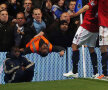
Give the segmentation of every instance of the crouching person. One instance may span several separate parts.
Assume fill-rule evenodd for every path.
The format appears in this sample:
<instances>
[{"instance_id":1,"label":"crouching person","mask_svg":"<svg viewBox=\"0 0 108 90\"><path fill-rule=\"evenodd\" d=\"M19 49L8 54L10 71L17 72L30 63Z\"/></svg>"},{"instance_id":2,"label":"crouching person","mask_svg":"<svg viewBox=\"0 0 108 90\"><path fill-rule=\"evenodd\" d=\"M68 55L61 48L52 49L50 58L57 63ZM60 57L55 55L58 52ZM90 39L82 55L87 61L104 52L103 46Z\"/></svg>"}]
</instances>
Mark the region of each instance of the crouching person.
<instances>
[{"instance_id":1,"label":"crouching person","mask_svg":"<svg viewBox=\"0 0 108 90\"><path fill-rule=\"evenodd\" d=\"M20 51L18 47L12 47L11 52L6 55L6 59L4 63L4 69L5 75L4 79L5 83L14 83L23 82L27 82L31 81L34 75L34 68L35 64L32 62L28 60L26 59L28 58L26 58L22 56L21 57Z\"/></svg>"}]
</instances>

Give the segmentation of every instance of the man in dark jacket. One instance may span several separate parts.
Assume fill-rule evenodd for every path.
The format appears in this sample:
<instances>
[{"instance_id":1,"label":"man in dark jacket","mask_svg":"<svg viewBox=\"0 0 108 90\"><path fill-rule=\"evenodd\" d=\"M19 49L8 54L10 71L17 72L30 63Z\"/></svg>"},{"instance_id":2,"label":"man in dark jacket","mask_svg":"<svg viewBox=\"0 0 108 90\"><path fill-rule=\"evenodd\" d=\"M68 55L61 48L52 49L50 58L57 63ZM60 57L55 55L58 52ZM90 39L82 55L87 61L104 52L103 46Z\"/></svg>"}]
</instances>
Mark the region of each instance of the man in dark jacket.
<instances>
[{"instance_id":1,"label":"man in dark jacket","mask_svg":"<svg viewBox=\"0 0 108 90\"><path fill-rule=\"evenodd\" d=\"M65 48L69 47L70 45L71 47L72 37L71 39L72 34L70 32L67 21L63 20L59 21L61 22L56 22L56 21L48 28L44 30L45 35L47 36L49 41L54 45L61 46Z\"/></svg>"},{"instance_id":2,"label":"man in dark jacket","mask_svg":"<svg viewBox=\"0 0 108 90\"><path fill-rule=\"evenodd\" d=\"M9 51L10 49L14 44L14 28L13 30L14 25L12 23L8 21L8 12L6 10L2 10L1 12L0 10L0 51Z\"/></svg>"},{"instance_id":3,"label":"man in dark jacket","mask_svg":"<svg viewBox=\"0 0 108 90\"><path fill-rule=\"evenodd\" d=\"M12 47L12 48L11 52L7 54L7 58L4 63L4 70L5 74L4 81L7 83L13 83L24 82L28 82L32 80L34 73L34 63L28 60L26 59L28 58L23 57L20 55L20 51L19 48L15 47Z\"/></svg>"},{"instance_id":4,"label":"man in dark jacket","mask_svg":"<svg viewBox=\"0 0 108 90\"><path fill-rule=\"evenodd\" d=\"M17 13L21 11L22 11L22 6L16 2L18 1L16 0L10 0L7 8L8 13L14 20L15 18Z\"/></svg>"},{"instance_id":5,"label":"man in dark jacket","mask_svg":"<svg viewBox=\"0 0 108 90\"><path fill-rule=\"evenodd\" d=\"M19 12L19 14L18 12L16 18L17 22L14 29L15 39L15 46L17 46L21 48L24 48L29 41L36 35L36 31L33 29L32 29L26 25L26 21L25 16L23 12Z\"/></svg>"},{"instance_id":6,"label":"man in dark jacket","mask_svg":"<svg viewBox=\"0 0 108 90\"><path fill-rule=\"evenodd\" d=\"M52 4L51 0L44 0L42 6L42 11L43 17L42 18L46 25L46 27L49 27L54 21L54 17L52 9L51 11L52 5Z\"/></svg>"}]
</instances>

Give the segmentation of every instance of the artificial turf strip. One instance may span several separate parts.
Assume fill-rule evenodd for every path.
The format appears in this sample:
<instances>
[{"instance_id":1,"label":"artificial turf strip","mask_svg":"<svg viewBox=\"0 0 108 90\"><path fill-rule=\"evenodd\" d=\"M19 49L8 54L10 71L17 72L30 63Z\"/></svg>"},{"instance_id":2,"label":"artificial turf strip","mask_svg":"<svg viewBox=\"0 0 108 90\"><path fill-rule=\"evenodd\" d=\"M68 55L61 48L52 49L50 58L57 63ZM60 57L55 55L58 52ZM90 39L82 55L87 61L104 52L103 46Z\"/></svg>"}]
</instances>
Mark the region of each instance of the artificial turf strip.
<instances>
[{"instance_id":1,"label":"artificial turf strip","mask_svg":"<svg viewBox=\"0 0 108 90\"><path fill-rule=\"evenodd\" d=\"M108 81L93 80L91 79L73 79L71 80L65 80L51 81L38 82L24 83L18 83L10 84L0 85L0 90L108 90Z\"/></svg>"}]
</instances>

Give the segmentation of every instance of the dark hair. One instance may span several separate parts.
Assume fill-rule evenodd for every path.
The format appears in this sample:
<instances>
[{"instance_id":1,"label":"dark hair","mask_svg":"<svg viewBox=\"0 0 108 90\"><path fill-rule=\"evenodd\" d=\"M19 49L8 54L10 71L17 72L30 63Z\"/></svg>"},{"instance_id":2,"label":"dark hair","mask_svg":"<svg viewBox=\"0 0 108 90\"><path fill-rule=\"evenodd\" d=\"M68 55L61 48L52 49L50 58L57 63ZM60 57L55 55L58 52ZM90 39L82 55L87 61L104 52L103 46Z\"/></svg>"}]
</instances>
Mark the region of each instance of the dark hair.
<instances>
[{"instance_id":1,"label":"dark hair","mask_svg":"<svg viewBox=\"0 0 108 90\"><path fill-rule=\"evenodd\" d=\"M5 10L0 10L0 14L2 11L7 11L8 13L8 11L4 9Z\"/></svg>"},{"instance_id":2,"label":"dark hair","mask_svg":"<svg viewBox=\"0 0 108 90\"><path fill-rule=\"evenodd\" d=\"M22 5L24 5L24 2L27 0L22 0ZM34 2L31 0L32 4Z\"/></svg>"},{"instance_id":3,"label":"dark hair","mask_svg":"<svg viewBox=\"0 0 108 90\"><path fill-rule=\"evenodd\" d=\"M40 38L39 47L42 47L43 44L46 44L47 45L42 38L41 40ZM48 55L48 53L44 53L40 51L39 52L39 56L40 54L43 58L44 57Z\"/></svg>"},{"instance_id":4,"label":"dark hair","mask_svg":"<svg viewBox=\"0 0 108 90\"><path fill-rule=\"evenodd\" d=\"M18 12L16 16L16 19L18 14L23 14L25 19L26 19L25 16L24 12Z\"/></svg>"},{"instance_id":5,"label":"dark hair","mask_svg":"<svg viewBox=\"0 0 108 90\"><path fill-rule=\"evenodd\" d=\"M42 12L43 11L39 8L33 8L32 13L33 14L34 14L34 10L40 10L41 14Z\"/></svg>"},{"instance_id":6,"label":"dark hair","mask_svg":"<svg viewBox=\"0 0 108 90\"><path fill-rule=\"evenodd\" d=\"M76 0L70 0L69 2L73 1L74 2L78 1Z\"/></svg>"},{"instance_id":7,"label":"dark hair","mask_svg":"<svg viewBox=\"0 0 108 90\"><path fill-rule=\"evenodd\" d=\"M68 23L66 20L61 20L60 23L60 25L63 25L65 23L69 24Z\"/></svg>"},{"instance_id":8,"label":"dark hair","mask_svg":"<svg viewBox=\"0 0 108 90\"><path fill-rule=\"evenodd\" d=\"M53 2L52 0L53 4L57 4L60 0L53 0Z\"/></svg>"},{"instance_id":9,"label":"dark hair","mask_svg":"<svg viewBox=\"0 0 108 90\"><path fill-rule=\"evenodd\" d=\"M45 0L42 2L41 9L43 12L46 8L47 10L46 6L46 2L48 2L48 0ZM50 0L51 4L53 2Z\"/></svg>"},{"instance_id":10,"label":"dark hair","mask_svg":"<svg viewBox=\"0 0 108 90\"><path fill-rule=\"evenodd\" d=\"M54 0L54 4L57 5L59 4L57 3L61 0ZM64 10L65 6L65 2L67 1L64 0L64 5L62 7Z\"/></svg>"},{"instance_id":11,"label":"dark hair","mask_svg":"<svg viewBox=\"0 0 108 90\"><path fill-rule=\"evenodd\" d=\"M0 5L5 4L6 6L8 5L4 2L1 2Z\"/></svg>"}]
</instances>

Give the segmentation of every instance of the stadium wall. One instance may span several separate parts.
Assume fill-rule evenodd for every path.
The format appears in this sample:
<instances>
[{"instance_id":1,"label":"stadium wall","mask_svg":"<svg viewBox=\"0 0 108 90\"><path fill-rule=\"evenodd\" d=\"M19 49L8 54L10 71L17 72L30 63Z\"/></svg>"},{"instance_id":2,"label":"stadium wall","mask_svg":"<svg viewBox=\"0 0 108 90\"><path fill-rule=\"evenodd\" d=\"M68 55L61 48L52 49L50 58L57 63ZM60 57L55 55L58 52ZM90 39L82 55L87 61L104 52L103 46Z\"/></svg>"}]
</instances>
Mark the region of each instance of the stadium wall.
<instances>
[{"instance_id":1,"label":"stadium wall","mask_svg":"<svg viewBox=\"0 0 108 90\"><path fill-rule=\"evenodd\" d=\"M71 79L73 78L67 78L63 76L63 73L65 73L71 70L72 70L73 66L72 68L72 48L68 48L66 51L64 56L62 57L60 57L58 53L52 53L47 56L48 57L43 58L36 54L32 54L34 53L26 55L27 58L35 63L34 76L32 81L43 81L56 80ZM93 73L93 69L91 63L91 59L89 53L88 48L85 48L84 51L86 70L86 77L91 77ZM4 79L4 73L2 69L3 63L3 62L6 58L6 52L1 52L0 55L0 84L5 84ZM77 75L81 78L84 77L83 70L83 61L82 48L78 49L80 50L80 58L78 68L79 75ZM98 62L98 66L99 74L102 74L101 56L101 54L99 48L95 48L96 54L97 52Z\"/></svg>"}]
</instances>

